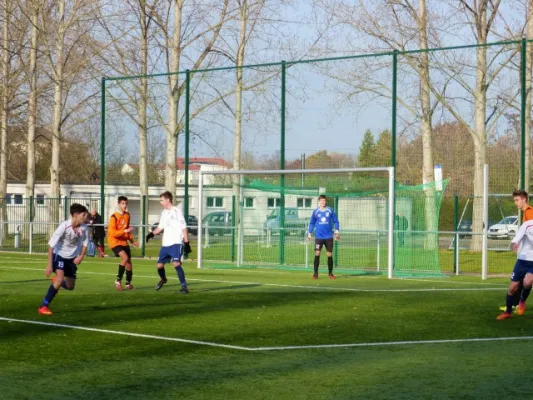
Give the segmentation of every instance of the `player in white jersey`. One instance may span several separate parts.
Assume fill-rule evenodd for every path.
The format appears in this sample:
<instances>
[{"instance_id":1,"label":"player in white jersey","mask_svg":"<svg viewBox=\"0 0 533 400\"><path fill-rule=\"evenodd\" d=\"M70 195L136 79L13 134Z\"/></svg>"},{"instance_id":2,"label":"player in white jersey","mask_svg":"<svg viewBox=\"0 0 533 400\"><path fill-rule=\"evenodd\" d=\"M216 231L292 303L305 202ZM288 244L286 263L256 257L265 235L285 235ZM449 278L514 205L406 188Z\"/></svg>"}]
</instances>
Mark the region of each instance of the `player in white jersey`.
<instances>
[{"instance_id":1,"label":"player in white jersey","mask_svg":"<svg viewBox=\"0 0 533 400\"><path fill-rule=\"evenodd\" d=\"M164 209L161 214L160 222L157 228L146 236L146 243L159 233L163 232L162 244L157 263L158 272L161 279L154 289L159 290L167 281L165 269L165 264L171 261L177 273L181 286L180 294L186 294L189 292L186 281L184 271L181 264L181 257L183 253L187 255L192 252L189 241L186 223L182 211L177 207L173 206L172 202L173 196L169 191L165 191L160 196L160 204Z\"/></svg>"},{"instance_id":2,"label":"player in white jersey","mask_svg":"<svg viewBox=\"0 0 533 400\"><path fill-rule=\"evenodd\" d=\"M63 222L59 226L55 231L49 241L48 260L48 264L45 271L47 278L53 271L56 275L38 311L42 315L50 315L53 313L49 310L48 306L60 289L62 287L68 290L74 290L77 268L78 265L82 262L87 250L88 242L87 228L84 224L88 214L87 208L80 204L75 203L70 206L71 219Z\"/></svg>"},{"instance_id":3,"label":"player in white jersey","mask_svg":"<svg viewBox=\"0 0 533 400\"><path fill-rule=\"evenodd\" d=\"M497 319L501 320L512 318L512 313L513 299L516 292L519 288L521 281L523 281L522 297L521 302L522 309L525 311L525 301L531 290L533 282L533 219L523 223L511 243L513 250L518 252L518 256L511 278L511 282L509 286L506 298L506 310L498 315Z\"/></svg>"}]
</instances>

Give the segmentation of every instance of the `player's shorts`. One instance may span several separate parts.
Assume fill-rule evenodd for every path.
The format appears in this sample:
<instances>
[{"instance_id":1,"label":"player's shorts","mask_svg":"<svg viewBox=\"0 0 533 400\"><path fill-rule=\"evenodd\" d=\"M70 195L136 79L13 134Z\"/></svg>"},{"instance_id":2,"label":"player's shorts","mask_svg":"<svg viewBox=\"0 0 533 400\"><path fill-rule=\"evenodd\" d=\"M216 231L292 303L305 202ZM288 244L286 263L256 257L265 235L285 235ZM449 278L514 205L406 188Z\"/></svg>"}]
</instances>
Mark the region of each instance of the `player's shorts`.
<instances>
[{"instance_id":1,"label":"player's shorts","mask_svg":"<svg viewBox=\"0 0 533 400\"><path fill-rule=\"evenodd\" d=\"M523 280L525 278L526 274L530 273L533 274L533 261L529 261L525 260L517 259L511 277L511 281L515 282L519 282Z\"/></svg>"},{"instance_id":2,"label":"player's shorts","mask_svg":"<svg viewBox=\"0 0 533 400\"><path fill-rule=\"evenodd\" d=\"M161 263L164 264L170 262L180 262L183 250L183 245L179 244L174 244L170 246L162 247L160 251L157 263Z\"/></svg>"},{"instance_id":3,"label":"player's shorts","mask_svg":"<svg viewBox=\"0 0 533 400\"><path fill-rule=\"evenodd\" d=\"M125 246L119 245L120 246L113 247L112 250L116 257L120 257L119 253L123 251L127 254L128 258L131 258L131 251L129 246Z\"/></svg>"},{"instance_id":4,"label":"player's shorts","mask_svg":"<svg viewBox=\"0 0 533 400\"><path fill-rule=\"evenodd\" d=\"M74 258L72 259L66 259L54 253L53 266L53 271L55 274L58 269L64 271L64 276L76 279L77 266L74 262Z\"/></svg>"},{"instance_id":5,"label":"player's shorts","mask_svg":"<svg viewBox=\"0 0 533 400\"><path fill-rule=\"evenodd\" d=\"M333 238L328 238L330 239L315 239L315 251L321 251L322 247L325 246L327 252L332 252L333 250Z\"/></svg>"}]
</instances>

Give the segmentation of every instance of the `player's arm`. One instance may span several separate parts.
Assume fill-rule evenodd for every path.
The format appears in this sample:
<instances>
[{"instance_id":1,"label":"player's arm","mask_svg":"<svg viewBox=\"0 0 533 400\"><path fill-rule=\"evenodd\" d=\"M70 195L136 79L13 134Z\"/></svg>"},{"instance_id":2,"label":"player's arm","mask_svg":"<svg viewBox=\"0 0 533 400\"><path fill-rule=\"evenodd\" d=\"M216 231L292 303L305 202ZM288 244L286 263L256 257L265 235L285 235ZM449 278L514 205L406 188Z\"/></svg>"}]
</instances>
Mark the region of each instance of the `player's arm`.
<instances>
[{"instance_id":1,"label":"player's arm","mask_svg":"<svg viewBox=\"0 0 533 400\"><path fill-rule=\"evenodd\" d=\"M332 210L332 217L334 228L334 236L338 241L340 238L340 234L339 232L340 228L340 224L337 216L335 212L335 211Z\"/></svg>"},{"instance_id":2,"label":"player's arm","mask_svg":"<svg viewBox=\"0 0 533 400\"><path fill-rule=\"evenodd\" d=\"M308 230L308 235L306 241L308 244L312 236L312 233L315 227L316 222L315 211L313 211L313 212L310 219Z\"/></svg>"},{"instance_id":3,"label":"player's arm","mask_svg":"<svg viewBox=\"0 0 533 400\"><path fill-rule=\"evenodd\" d=\"M155 235L159 235L164 229L165 220L164 213L162 213L160 219L158 227L152 231L148 233L148 234L145 239L146 241L147 242L153 238L154 238Z\"/></svg>"},{"instance_id":4,"label":"player's arm","mask_svg":"<svg viewBox=\"0 0 533 400\"><path fill-rule=\"evenodd\" d=\"M511 242L511 246L514 251L518 251L520 243L524 236L527 228L531 225L529 224L523 223L519 228L515 236L512 240Z\"/></svg>"},{"instance_id":5,"label":"player's arm","mask_svg":"<svg viewBox=\"0 0 533 400\"><path fill-rule=\"evenodd\" d=\"M58 243L60 239L64 236L66 229L66 224L64 221L54 232L51 237L48 243L49 247L48 252L48 261L47 266L45 272L46 276L49 276L52 271L54 253L53 252L55 247Z\"/></svg>"}]
</instances>

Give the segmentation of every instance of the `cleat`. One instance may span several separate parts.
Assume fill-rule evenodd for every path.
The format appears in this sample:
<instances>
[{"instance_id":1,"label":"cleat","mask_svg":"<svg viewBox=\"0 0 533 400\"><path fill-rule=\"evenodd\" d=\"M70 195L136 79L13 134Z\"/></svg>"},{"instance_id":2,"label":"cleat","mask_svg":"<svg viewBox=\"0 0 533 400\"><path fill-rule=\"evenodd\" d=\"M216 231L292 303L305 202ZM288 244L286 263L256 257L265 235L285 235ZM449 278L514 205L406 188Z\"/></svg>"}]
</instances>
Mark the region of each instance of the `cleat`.
<instances>
[{"instance_id":1,"label":"cleat","mask_svg":"<svg viewBox=\"0 0 533 400\"><path fill-rule=\"evenodd\" d=\"M165 278L166 279L161 279L157 285L155 286L155 290L157 291L161 289L162 286L166 283L167 283L167 279Z\"/></svg>"},{"instance_id":2,"label":"cleat","mask_svg":"<svg viewBox=\"0 0 533 400\"><path fill-rule=\"evenodd\" d=\"M117 291L121 291L123 290L122 286L122 282L118 280L116 280L115 283L115 287Z\"/></svg>"},{"instance_id":3,"label":"cleat","mask_svg":"<svg viewBox=\"0 0 533 400\"><path fill-rule=\"evenodd\" d=\"M524 315L526 311L526 306L525 302L520 301L520 302L516 308L516 314L520 316Z\"/></svg>"},{"instance_id":4,"label":"cleat","mask_svg":"<svg viewBox=\"0 0 533 400\"><path fill-rule=\"evenodd\" d=\"M331 280L335 280L336 278L336 277L332 272L331 274L330 272L329 277Z\"/></svg>"},{"instance_id":5,"label":"cleat","mask_svg":"<svg viewBox=\"0 0 533 400\"><path fill-rule=\"evenodd\" d=\"M318 274L313 274L312 279L316 279L314 280L318 279Z\"/></svg>"},{"instance_id":6,"label":"cleat","mask_svg":"<svg viewBox=\"0 0 533 400\"><path fill-rule=\"evenodd\" d=\"M502 313L498 315L497 320L503 320L512 318L512 313L502 312Z\"/></svg>"},{"instance_id":7,"label":"cleat","mask_svg":"<svg viewBox=\"0 0 533 400\"><path fill-rule=\"evenodd\" d=\"M134 290L135 288L131 283L127 283L125 286L125 289L130 290Z\"/></svg>"},{"instance_id":8,"label":"cleat","mask_svg":"<svg viewBox=\"0 0 533 400\"><path fill-rule=\"evenodd\" d=\"M188 288L185 286L186 287L182 287L181 290L180 289L178 293L181 294L188 294L189 292Z\"/></svg>"},{"instance_id":9,"label":"cleat","mask_svg":"<svg viewBox=\"0 0 533 400\"><path fill-rule=\"evenodd\" d=\"M42 306L38 309L38 313L41 315L51 315L53 314L51 310L46 306Z\"/></svg>"}]
</instances>

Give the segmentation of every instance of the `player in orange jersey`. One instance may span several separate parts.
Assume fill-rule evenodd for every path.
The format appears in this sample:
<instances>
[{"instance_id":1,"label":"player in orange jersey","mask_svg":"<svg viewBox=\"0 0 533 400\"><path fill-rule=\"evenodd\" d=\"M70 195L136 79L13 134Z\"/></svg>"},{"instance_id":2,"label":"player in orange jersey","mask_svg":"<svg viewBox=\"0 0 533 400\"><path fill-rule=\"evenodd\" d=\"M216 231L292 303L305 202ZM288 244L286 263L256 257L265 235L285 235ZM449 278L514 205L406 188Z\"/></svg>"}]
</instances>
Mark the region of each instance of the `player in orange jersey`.
<instances>
[{"instance_id":1,"label":"player in orange jersey","mask_svg":"<svg viewBox=\"0 0 533 400\"><path fill-rule=\"evenodd\" d=\"M128 242L131 242L133 246L138 247L139 243L134 241L132 234L133 229L130 225L130 215L127 211L128 203L127 197L119 195L117 203L117 211L110 216L107 235L109 245L115 255L120 258L120 265L119 263L117 278L115 282L115 286L118 291L122 291L122 279L125 271L126 273L126 283L125 288L129 290L134 289L131 283L133 274L132 269L131 251Z\"/></svg>"}]
</instances>

